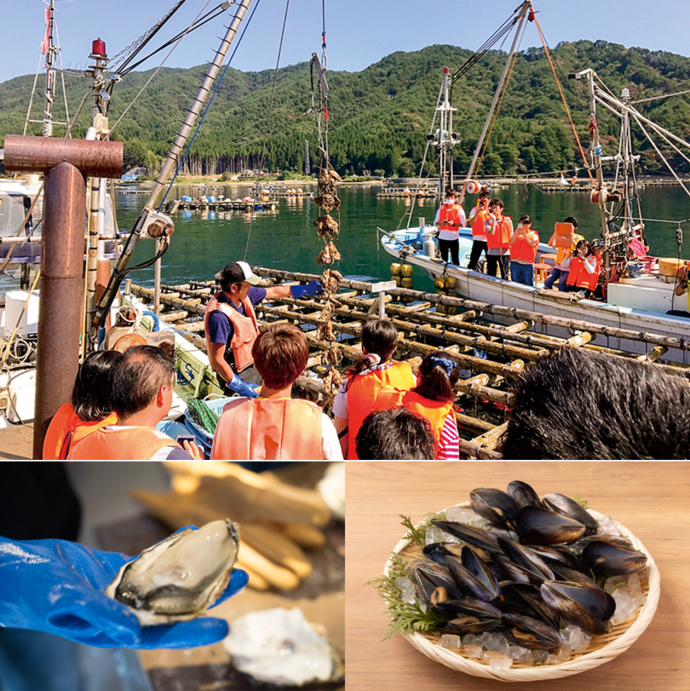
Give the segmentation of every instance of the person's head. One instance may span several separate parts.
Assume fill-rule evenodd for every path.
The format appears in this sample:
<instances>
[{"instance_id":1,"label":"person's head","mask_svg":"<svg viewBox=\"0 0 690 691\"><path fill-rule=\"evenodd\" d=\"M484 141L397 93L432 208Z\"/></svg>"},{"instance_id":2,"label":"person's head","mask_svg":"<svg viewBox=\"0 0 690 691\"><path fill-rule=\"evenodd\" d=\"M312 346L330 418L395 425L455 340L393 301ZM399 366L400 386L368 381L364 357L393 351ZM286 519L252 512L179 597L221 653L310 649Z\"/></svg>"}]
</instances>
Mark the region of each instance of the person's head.
<instances>
[{"instance_id":1,"label":"person's head","mask_svg":"<svg viewBox=\"0 0 690 691\"><path fill-rule=\"evenodd\" d=\"M112 380L113 370L123 357L121 353L114 350L92 352L80 366L71 396L71 403L77 416L84 422L101 421L113 412L111 397Z\"/></svg>"},{"instance_id":2,"label":"person's head","mask_svg":"<svg viewBox=\"0 0 690 691\"><path fill-rule=\"evenodd\" d=\"M418 384L414 390L419 395L431 400L447 402L455 399L454 387L459 377L459 370L451 355L445 351L439 350L426 356L421 362L418 373Z\"/></svg>"},{"instance_id":3,"label":"person's head","mask_svg":"<svg viewBox=\"0 0 690 691\"><path fill-rule=\"evenodd\" d=\"M572 224L574 227L576 231L578 227L578 222L576 218L571 216L567 217L563 222Z\"/></svg>"},{"instance_id":4,"label":"person's head","mask_svg":"<svg viewBox=\"0 0 690 691\"><path fill-rule=\"evenodd\" d=\"M531 217L528 215L524 215L520 217L519 221L523 226L528 227L531 225Z\"/></svg>"},{"instance_id":5,"label":"person's head","mask_svg":"<svg viewBox=\"0 0 690 691\"><path fill-rule=\"evenodd\" d=\"M347 370L346 375L352 377L364 370L391 359L397 348L398 336L397 331L391 322L385 319L371 319L364 324L362 331L362 341L363 357L351 368Z\"/></svg>"},{"instance_id":6,"label":"person's head","mask_svg":"<svg viewBox=\"0 0 690 691\"><path fill-rule=\"evenodd\" d=\"M229 263L221 273L220 282L221 290L229 295L238 299L245 299L251 286L257 286L260 282L260 278L253 273L249 264L243 261Z\"/></svg>"},{"instance_id":7,"label":"person's head","mask_svg":"<svg viewBox=\"0 0 690 691\"><path fill-rule=\"evenodd\" d=\"M585 459L687 459L690 447L690 385L682 377L670 375L656 365L574 348L565 348L537 361L526 369L515 387L515 404L504 438L503 455L506 460Z\"/></svg>"},{"instance_id":8,"label":"person's head","mask_svg":"<svg viewBox=\"0 0 690 691\"><path fill-rule=\"evenodd\" d=\"M434 460L436 453L436 444L429 421L414 414L402 406L386 410L380 410L369 414L364 420L355 438L357 457L364 460Z\"/></svg>"},{"instance_id":9,"label":"person's head","mask_svg":"<svg viewBox=\"0 0 690 691\"><path fill-rule=\"evenodd\" d=\"M576 245L575 253L582 256L587 257L592 254L592 250L591 246L589 242L585 240L580 240Z\"/></svg>"},{"instance_id":10,"label":"person's head","mask_svg":"<svg viewBox=\"0 0 690 691\"><path fill-rule=\"evenodd\" d=\"M272 325L259 334L252 347L252 354L254 365L261 376L266 387L276 390L286 389L299 377L306 367L309 356L309 348L307 340L303 332L293 324L281 323Z\"/></svg>"},{"instance_id":11,"label":"person's head","mask_svg":"<svg viewBox=\"0 0 690 691\"><path fill-rule=\"evenodd\" d=\"M124 354L113 371L112 384L112 405L120 420L129 418L148 409L162 420L169 411L172 404L172 396L175 372L172 362L160 348L147 345L130 347Z\"/></svg>"},{"instance_id":12,"label":"person's head","mask_svg":"<svg viewBox=\"0 0 690 691\"><path fill-rule=\"evenodd\" d=\"M490 208L491 212L498 216L502 215L504 204L500 199L493 198L490 203Z\"/></svg>"},{"instance_id":13,"label":"person's head","mask_svg":"<svg viewBox=\"0 0 690 691\"><path fill-rule=\"evenodd\" d=\"M447 204L453 204L456 202L457 198L457 194L455 190L451 188L446 191L445 198L446 205Z\"/></svg>"},{"instance_id":14,"label":"person's head","mask_svg":"<svg viewBox=\"0 0 690 691\"><path fill-rule=\"evenodd\" d=\"M483 187L480 191L478 198L478 204L482 207L489 207L491 200L491 194L487 187Z\"/></svg>"}]
</instances>

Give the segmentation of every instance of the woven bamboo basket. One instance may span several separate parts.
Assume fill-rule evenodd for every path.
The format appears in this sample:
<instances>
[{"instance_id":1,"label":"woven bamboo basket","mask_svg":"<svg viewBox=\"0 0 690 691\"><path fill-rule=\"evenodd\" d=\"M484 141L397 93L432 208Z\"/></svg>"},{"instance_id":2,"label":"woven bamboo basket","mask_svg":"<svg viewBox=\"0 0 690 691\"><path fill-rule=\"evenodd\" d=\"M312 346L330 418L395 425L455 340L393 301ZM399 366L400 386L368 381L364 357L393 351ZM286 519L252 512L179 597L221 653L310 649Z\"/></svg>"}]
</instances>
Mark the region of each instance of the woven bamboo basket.
<instances>
[{"instance_id":1,"label":"woven bamboo basket","mask_svg":"<svg viewBox=\"0 0 690 691\"><path fill-rule=\"evenodd\" d=\"M527 682L556 679L587 671L607 662L624 652L633 644L650 624L657 608L660 594L660 576L659 571L651 555L638 538L618 522L614 522L619 531L630 539L635 549L644 553L648 559L646 567L639 573L642 590L648 600L624 622L613 627L609 633L593 637L587 649L573 653L570 658L558 664L533 666L514 661L512 667L506 670L494 669L487 664L467 657L461 650L451 650L438 646L439 635L416 633L404 636L415 648L431 659L455 670L472 675L505 682ZM394 547L394 552L410 559L420 558L421 551L408 540L403 539ZM599 521L604 515L590 509L589 513ZM386 564L383 574L388 575L390 560ZM457 505L469 508L469 502Z\"/></svg>"}]
</instances>

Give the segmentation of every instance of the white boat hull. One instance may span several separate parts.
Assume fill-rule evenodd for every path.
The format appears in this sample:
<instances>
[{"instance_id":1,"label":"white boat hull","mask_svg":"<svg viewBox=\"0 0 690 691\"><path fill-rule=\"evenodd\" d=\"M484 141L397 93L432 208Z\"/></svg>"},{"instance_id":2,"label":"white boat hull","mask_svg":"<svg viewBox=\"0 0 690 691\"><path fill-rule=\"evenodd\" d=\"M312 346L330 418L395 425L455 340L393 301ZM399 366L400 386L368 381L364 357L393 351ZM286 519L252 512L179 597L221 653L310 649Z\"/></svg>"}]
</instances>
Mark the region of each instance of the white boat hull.
<instances>
[{"instance_id":1,"label":"white boat hull","mask_svg":"<svg viewBox=\"0 0 690 691\"><path fill-rule=\"evenodd\" d=\"M408 231L398 231L382 238L382 245L388 253L420 268L433 278L445 274L456 278L457 284L455 291L459 296L471 300L575 320L580 320L603 326L690 340L690 319L636 309L629 307L584 299L574 302L570 298L571 294L560 294L556 291L546 291L490 276L463 268L467 263L472 240L460 236L460 266L445 263L425 255L422 251L407 244L416 229ZM644 355L654 345L641 341L596 334L594 344ZM559 337L574 335L565 328L537 322L533 331ZM670 348L662 360L686 364L690 364L690 352L676 348ZM484 312L484 318L501 322L500 317ZM678 304L675 309L682 309L682 305Z\"/></svg>"}]
</instances>

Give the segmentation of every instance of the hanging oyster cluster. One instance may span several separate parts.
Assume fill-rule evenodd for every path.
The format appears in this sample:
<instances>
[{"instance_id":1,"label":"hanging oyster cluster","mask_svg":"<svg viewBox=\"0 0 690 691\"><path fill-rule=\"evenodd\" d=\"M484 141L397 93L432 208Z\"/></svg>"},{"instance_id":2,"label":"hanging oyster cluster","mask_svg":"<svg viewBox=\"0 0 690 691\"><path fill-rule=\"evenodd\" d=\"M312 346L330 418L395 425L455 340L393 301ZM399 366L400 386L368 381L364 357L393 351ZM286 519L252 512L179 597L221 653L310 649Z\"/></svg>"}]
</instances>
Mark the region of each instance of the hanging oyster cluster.
<instances>
[{"instance_id":1,"label":"hanging oyster cluster","mask_svg":"<svg viewBox=\"0 0 690 691\"><path fill-rule=\"evenodd\" d=\"M321 282L326 294L326 300L320 316L320 323L316 332L316 338L328 344L327 349L322 353L321 362L328 370L323 383L327 401L334 396L342 382L342 377L335 368L342 359L342 352L337 343L332 324L332 317L338 304L335 294L337 293L342 274L333 268L325 268L321 277ZM337 195L336 186L342 179L329 165L326 160L318 179L318 195L314 202L324 211L314 223L319 238L324 240L324 247L317 256L317 263L330 267L342 258L336 246L340 231L338 221L331 216L330 212L339 208L340 201Z\"/></svg>"}]
</instances>

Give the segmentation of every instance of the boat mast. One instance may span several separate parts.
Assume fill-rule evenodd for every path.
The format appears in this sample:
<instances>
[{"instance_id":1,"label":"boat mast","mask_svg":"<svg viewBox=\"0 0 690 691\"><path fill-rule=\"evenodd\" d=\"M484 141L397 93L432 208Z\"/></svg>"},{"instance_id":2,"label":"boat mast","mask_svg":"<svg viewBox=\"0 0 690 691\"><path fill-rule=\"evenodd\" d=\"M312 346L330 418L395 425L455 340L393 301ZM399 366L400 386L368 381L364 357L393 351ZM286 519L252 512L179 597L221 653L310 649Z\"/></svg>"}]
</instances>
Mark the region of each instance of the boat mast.
<instances>
[{"instance_id":1,"label":"boat mast","mask_svg":"<svg viewBox=\"0 0 690 691\"><path fill-rule=\"evenodd\" d=\"M499 98L504 84L507 77L510 65L521 35L524 23L528 15L528 11L532 9L532 0L526 0L522 5L518 16L515 20L517 28L501 77L495 91L493 100L483 127L483 129L474 152L472 160L466 178L467 181L471 180L478 159L495 110L498 104ZM463 188L460 193L459 203L462 204L465 194L465 187L463 184Z\"/></svg>"},{"instance_id":2,"label":"boat mast","mask_svg":"<svg viewBox=\"0 0 690 691\"><path fill-rule=\"evenodd\" d=\"M252 0L239 0L236 13L224 36L213 60L209 65L197 94L156 180L145 206L137 220L114 270L111 276L107 287L96 308L92 325L91 338L96 339L98 329L102 324L119 288L120 284L127 272L127 268L137 242L148 227L157 221L165 226L170 220L155 211L155 203L177 162L191 130L212 86L214 81L250 5ZM169 242L169 238L156 240L156 263L158 267L156 274L156 294L160 296L160 258L162 242ZM230 7L232 3L228 1L222 4L224 9ZM156 312L161 308L158 301Z\"/></svg>"},{"instance_id":3,"label":"boat mast","mask_svg":"<svg viewBox=\"0 0 690 691\"><path fill-rule=\"evenodd\" d=\"M56 49L54 45L54 0L50 0L50 4L47 11L47 33L49 40L48 49L46 55L46 81L45 100L42 131L42 136L47 137L51 137L53 132L52 109L54 99L55 75L53 67Z\"/></svg>"},{"instance_id":4,"label":"boat mast","mask_svg":"<svg viewBox=\"0 0 690 691\"><path fill-rule=\"evenodd\" d=\"M435 109L439 114L439 128L437 132L437 141L432 143L439 148L439 198L442 203L445 198L446 190L453 188L453 150L459 140L453 131L453 112L458 110L450 105L450 93L452 82L448 67L445 66L443 80L443 102Z\"/></svg>"}]
</instances>

